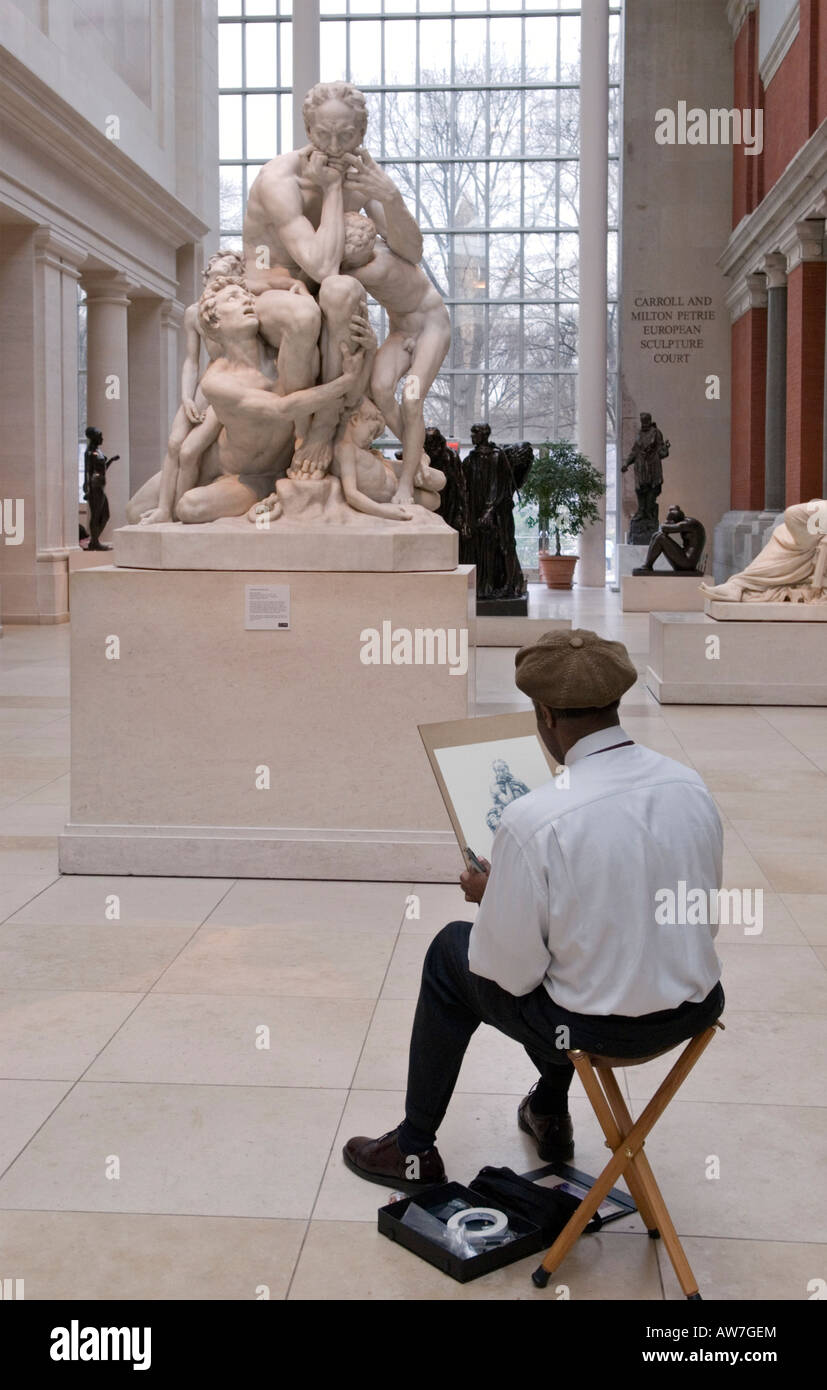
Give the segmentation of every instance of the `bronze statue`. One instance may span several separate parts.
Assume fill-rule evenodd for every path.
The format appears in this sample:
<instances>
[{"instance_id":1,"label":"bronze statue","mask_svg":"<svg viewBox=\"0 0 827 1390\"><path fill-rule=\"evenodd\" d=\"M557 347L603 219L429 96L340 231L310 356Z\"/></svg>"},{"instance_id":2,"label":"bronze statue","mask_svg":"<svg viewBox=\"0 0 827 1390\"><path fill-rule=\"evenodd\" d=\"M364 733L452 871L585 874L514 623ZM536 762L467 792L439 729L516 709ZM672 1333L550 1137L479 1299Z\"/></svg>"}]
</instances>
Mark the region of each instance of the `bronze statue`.
<instances>
[{"instance_id":1,"label":"bronze statue","mask_svg":"<svg viewBox=\"0 0 827 1390\"><path fill-rule=\"evenodd\" d=\"M508 593L506 597L526 595L527 587L517 554L513 506L514 492L519 492L530 472L534 462L534 450L530 442L523 441L505 446L504 451L511 467L513 486L513 490L505 505L501 509L502 541L506 566Z\"/></svg>"},{"instance_id":2,"label":"bronze statue","mask_svg":"<svg viewBox=\"0 0 827 1390\"><path fill-rule=\"evenodd\" d=\"M101 543L99 538L110 518L110 511L105 489L107 471L110 465L119 459L119 454L108 459L100 448L103 441L102 433L94 427L87 427L85 434L88 441L84 456L84 477L83 496L89 507L89 543L86 549L95 551L110 550L111 546Z\"/></svg>"},{"instance_id":3,"label":"bronze statue","mask_svg":"<svg viewBox=\"0 0 827 1390\"><path fill-rule=\"evenodd\" d=\"M670 442L665 440L649 412L640 412L640 427L634 444L621 470L623 474L633 465L638 510L631 519L629 530L629 544L648 544L658 529L658 498L662 490L663 478L662 460L669 456Z\"/></svg>"},{"instance_id":4,"label":"bronze statue","mask_svg":"<svg viewBox=\"0 0 827 1390\"><path fill-rule=\"evenodd\" d=\"M513 516L513 495L525 480L533 462L533 451L530 444L524 443L511 446L507 451L490 442L490 425L483 423L471 427L473 447L462 463L468 498L471 536L466 563L474 563L477 568L477 598L482 601L523 600L526 593L526 583L517 557Z\"/></svg>"},{"instance_id":5,"label":"bronze statue","mask_svg":"<svg viewBox=\"0 0 827 1390\"><path fill-rule=\"evenodd\" d=\"M701 522L685 515L680 506L672 505L668 510L665 521L652 538L644 565L632 570L633 575L648 575L653 574L655 561L662 555L668 560L675 574L699 577L703 574L699 567L704 555L706 543L706 532Z\"/></svg>"},{"instance_id":6,"label":"bronze statue","mask_svg":"<svg viewBox=\"0 0 827 1390\"><path fill-rule=\"evenodd\" d=\"M470 538L470 533L467 494L462 462L458 451L449 447L441 431L435 427L426 428L424 448L431 466L446 474L446 485L441 494L439 512L443 519L459 533L460 563L467 563L462 553Z\"/></svg>"}]
</instances>

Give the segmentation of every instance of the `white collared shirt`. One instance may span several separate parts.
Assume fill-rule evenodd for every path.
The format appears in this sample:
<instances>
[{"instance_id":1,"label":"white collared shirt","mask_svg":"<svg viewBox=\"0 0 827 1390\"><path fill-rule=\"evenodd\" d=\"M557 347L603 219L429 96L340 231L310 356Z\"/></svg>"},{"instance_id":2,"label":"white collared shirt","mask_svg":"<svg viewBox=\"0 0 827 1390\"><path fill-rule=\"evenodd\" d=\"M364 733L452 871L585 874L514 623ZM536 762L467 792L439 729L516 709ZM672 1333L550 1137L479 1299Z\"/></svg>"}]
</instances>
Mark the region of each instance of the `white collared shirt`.
<instances>
[{"instance_id":1,"label":"white collared shirt","mask_svg":"<svg viewBox=\"0 0 827 1390\"><path fill-rule=\"evenodd\" d=\"M710 895L722 885L722 826L714 803L698 772L638 744L615 748L630 737L618 725L581 738L566 754L566 773L506 807L494 840L489 880L470 936L469 963L472 972L494 981L514 996L524 996L542 983L557 1004L578 1014L639 1016L703 1000L721 976L713 941L718 926L666 923L659 890L672 890L677 905L694 888Z\"/></svg>"}]
</instances>

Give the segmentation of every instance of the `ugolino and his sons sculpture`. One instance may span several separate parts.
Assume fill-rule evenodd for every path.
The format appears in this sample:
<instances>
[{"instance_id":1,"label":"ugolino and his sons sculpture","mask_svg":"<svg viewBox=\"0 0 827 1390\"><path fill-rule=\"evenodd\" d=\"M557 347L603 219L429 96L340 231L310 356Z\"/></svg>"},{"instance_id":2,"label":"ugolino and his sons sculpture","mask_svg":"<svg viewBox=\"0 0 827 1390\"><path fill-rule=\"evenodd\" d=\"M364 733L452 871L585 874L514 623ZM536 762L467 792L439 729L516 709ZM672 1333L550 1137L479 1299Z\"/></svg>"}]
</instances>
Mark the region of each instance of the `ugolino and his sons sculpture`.
<instances>
[{"instance_id":1,"label":"ugolino and his sons sculpture","mask_svg":"<svg viewBox=\"0 0 827 1390\"><path fill-rule=\"evenodd\" d=\"M250 189L243 230L244 256L223 252L210 259L201 300L186 311L187 354L182 380L182 398L162 468L129 502L128 521L148 526L174 521L193 524L246 515L258 525L312 518L334 524L399 524L432 529L446 475L431 466L425 448L424 403L450 345L449 315L439 294L420 266L423 238L392 179L381 170L364 147L368 118L364 94L344 83L317 84L305 97L303 111L309 144L270 159ZM367 293L387 311L390 332L380 349L368 319ZM399 468L370 447L386 425L401 440ZM201 346L210 361L200 374Z\"/></svg>"}]
</instances>

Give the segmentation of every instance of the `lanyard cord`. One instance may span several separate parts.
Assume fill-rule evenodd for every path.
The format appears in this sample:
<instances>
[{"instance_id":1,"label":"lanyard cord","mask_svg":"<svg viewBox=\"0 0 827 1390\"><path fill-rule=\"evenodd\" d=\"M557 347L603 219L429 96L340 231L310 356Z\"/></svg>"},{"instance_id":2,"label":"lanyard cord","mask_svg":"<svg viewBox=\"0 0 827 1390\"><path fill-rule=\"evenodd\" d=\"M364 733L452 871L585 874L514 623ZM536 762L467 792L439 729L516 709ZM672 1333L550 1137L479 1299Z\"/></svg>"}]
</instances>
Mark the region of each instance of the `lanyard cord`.
<instances>
[{"instance_id":1,"label":"lanyard cord","mask_svg":"<svg viewBox=\"0 0 827 1390\"><path fill-rule=\"evenodd\" d=\"M594 756L626 746L633 746L634 742L633 740L626 740L604 749L596 750L586 756Z\"/></svg>"}]
</instances>

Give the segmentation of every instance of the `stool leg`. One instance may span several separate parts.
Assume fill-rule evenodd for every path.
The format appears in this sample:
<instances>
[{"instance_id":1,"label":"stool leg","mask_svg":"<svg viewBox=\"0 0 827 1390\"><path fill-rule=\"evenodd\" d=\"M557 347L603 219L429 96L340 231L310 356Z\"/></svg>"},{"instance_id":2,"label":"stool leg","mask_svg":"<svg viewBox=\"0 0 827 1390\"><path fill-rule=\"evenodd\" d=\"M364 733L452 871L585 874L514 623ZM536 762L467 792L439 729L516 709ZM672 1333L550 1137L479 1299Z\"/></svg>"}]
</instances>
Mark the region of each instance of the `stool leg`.
<instances>
[{"instance_id":1,"label":"stool leg","mask_svg":"<svg viewBox=\"0 0 827 1390\"><path fill-rule=\"evenodd\" d=\"M691 1040L637 1120L633 1124L620 1095L621 1114L630 1127L624 1137L623 1147L617 1150L550 1249L541 1264L532 1274L532 1281L539 1287L545 1287L550 1275L569 1251L617 1180L631 1163L645 1196L646 1208L654 1215L687 1298L697 1296L697 1286L647 1160L640 1151L648 1134L715 1033L715 1028L711 1027ZM585 1083L588 1076L590 1100L595 1088L600 1089L591 1067L581 1072L577 1062L583 1059L583 1053L573 1050L568 1054Z\"/></svg>"},{"instance_id":2,"label":"stool leg","mask_svg":"<svg viewBox=\"0 0 827 1390\"><path fill-rule=\"evenodd\" d=\"M583 1054L572 1059L603 1130L609 1148L615 1153L633 1125L627 1111L625 1121L612 1104L610 1085L620 1094L617 1082L611 1069L604 1071L594 1069L588 1057ZM633 1172L628 1169L622 1174L650 1236L658 1236L658 1231L654 1215L648 1204L645 1192ZM592 1077L587 1080L587 1068ZM600 1089L601 1085L606 1094Z\"/></svg>"},{"instance_id":3,"label":"stool leg","mask_svg":"<svg viewBox=\"0 0 827 1390\"><path fill-rule=\"evenodd\" d=\"M563 1260L629 1162L623 1153L619 1152L610 1161L581 1202L547 1253L539 1270L535 1271L534 1282L540 1286L546 1284L548 1276ZM539 1278L540 1270L545 1272L545 1278Z\"/></svg>"},{"instance_id":4,"label":"stool leg","mask_svg":"<svg viewBox=\"0 0 827 1390\"><path fill-rule=\"evenodd\" d=\"M688 1298L698 1295L698 1286L645 1153L640 1149L630 1161L630 1170L624 1175L631 1192L634 1171L634 1180L646 1194L646 1202L654 1214L655 1222L668 1253L683 1291ZM632 1120L613 1073L607 1071L601 1079L612 1101L615 1114L627 1133L632 1128Z\"/></svg>"}]
</instances>

